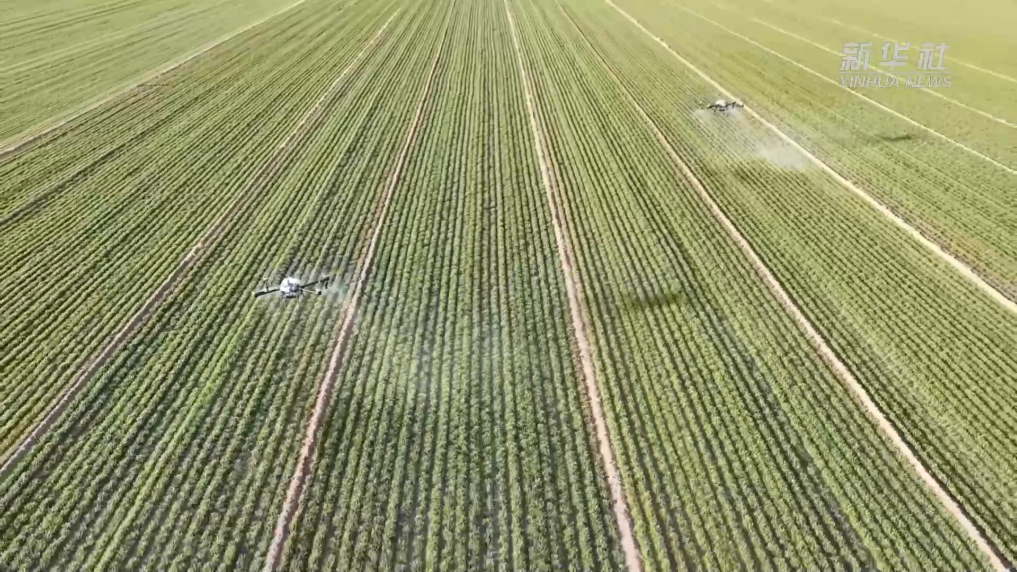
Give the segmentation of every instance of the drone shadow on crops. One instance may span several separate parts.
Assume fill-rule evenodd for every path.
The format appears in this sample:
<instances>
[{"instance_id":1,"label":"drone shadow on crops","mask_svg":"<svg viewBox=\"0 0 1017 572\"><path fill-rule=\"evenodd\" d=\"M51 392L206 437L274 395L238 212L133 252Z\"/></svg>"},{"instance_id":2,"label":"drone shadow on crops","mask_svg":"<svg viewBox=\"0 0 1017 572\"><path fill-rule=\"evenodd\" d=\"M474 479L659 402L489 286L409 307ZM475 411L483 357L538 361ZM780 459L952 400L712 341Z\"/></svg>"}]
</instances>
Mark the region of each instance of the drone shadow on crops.
<instances>
[{"instance_id":1,"label":"drone shadow on crops","mask_svg":"<svg viewBox=\"0 0 1017 572\"><path fill-rule=\"evenodd\" d=\"M896 135L876 135L876 138L880 140L885 142L894 143L913 140L915 135L908 133L904 134Z\"/></svg>"}]
</instances>

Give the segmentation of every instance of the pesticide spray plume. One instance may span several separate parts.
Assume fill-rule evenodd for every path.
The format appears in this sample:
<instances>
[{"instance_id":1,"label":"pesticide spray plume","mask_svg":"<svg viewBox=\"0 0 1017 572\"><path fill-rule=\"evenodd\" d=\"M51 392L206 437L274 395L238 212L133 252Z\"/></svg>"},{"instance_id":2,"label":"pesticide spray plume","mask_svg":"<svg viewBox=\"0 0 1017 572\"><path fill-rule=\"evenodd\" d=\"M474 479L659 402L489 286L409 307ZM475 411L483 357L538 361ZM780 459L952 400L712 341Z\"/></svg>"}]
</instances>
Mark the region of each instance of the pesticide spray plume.
<instances>
[{"instance_id":1,"label":"pesticide spray plume","mask_svg":"<svg viewBox=\"0 0 1017 572\"><path fill-rule=\"evenodd\" d=\"M773 165L783 169L798 171L803 171L810 166L809 159L788 145L782 143L770 144L769 145L760 143L755 152L755 156Z\"/></svg>"},{"instance_id":2,"label":"pesticide spray plume","mask_svg":"<svg viewBox=\"0 0 1017 572\"><path fill-rule=\"evenodd\" d=\"M740 107L733 107L720 113L704 108L693 110L690 115L693 121L708 135L710 140L719 141L721 145L746 160L754 159L764 161L769 164L784 170L805 171L810 165L808 158L787 144L762 131Z\"/></svg>"}]
</instances>

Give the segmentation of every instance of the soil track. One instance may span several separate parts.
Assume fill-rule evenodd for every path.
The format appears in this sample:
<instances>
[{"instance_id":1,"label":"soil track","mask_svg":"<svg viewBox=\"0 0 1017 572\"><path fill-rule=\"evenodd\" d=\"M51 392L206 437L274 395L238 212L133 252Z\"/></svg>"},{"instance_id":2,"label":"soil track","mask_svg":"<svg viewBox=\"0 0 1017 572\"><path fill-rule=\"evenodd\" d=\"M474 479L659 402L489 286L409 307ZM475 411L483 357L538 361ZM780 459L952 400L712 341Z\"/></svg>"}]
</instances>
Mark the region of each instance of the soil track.
<instances>
[{"instance_id":1,"label":"soil track","mask_svg":"<svg viewBox=\"0 0 1017 572\"><path fill-rule=\"evenodd\" d=\"M997 572L1006 572L1007 568L999 553L987 540L961 507L918 458L894 426L849 369L826 342L737 228L725 214L699 179L678 154L659 128L611 69L601 60L604 67L656 137L676 168L676 175L688 181L715 219L737 245L773 296L796 323L812 347L863 408L866 413L897 450L898 454L906 460L947 511L957 522Z\"/></svg>"},{"instance_id":2,"label":"soil track","mask_svg":"<svg viewBox=\"0 0 1017 572\"><path fill-rule=\"evenodd\" d=\"M763 117L747 105L741 110L758 121L782 140L804 155L812 163L835 180L846 189L858 196L901 229L959 272L979 289L1012 313L1017 314L1017 304L990 284L969 266L955 257L943 247L930 239L867 192L858 187ZM668 44L644 27L640 22L609 0L604 1L634 25L663 47L684 65L728 99L737 100L735 96L672 49Z\"/></svg>"},{"instance_id":3,"label":"soil track","mask_svg":"<svg viewBox=\"0 0 1017 572\"><path fill-rule=\"evenodd\" d=\"M642 563L638 547L635 540L627 503L616 464L608 430L603 411L592 355L592 345L589 340L587 320L584 315L584 294L575 270L575 255L567 238L567 221L558 201L559 191L548 162L544 134L537 118L530 80L523 61L513 14L505 0L505 7L509 21L518 65L522 79L529 118L542 181L546 192L552 219L559 260L564 280L586 393L589 399L596 437L613 501L613 509L619 529L628 572L642 572Z\"/></svg>"},{"instance_id":4,"label":"soil track","mask_svg":"<svg viewBox=\"0 0 1017 572\"><path fill-rule=\"evenodd\" d=\"M410 149L413 144L427 104L447 33L451 24L447 24L434 58L418 105L378 208L372 222L371 233L367 249L358 267L350 292L350 296L343 310L340 325L326 371L322 379L298 458L266 558L264 570L270 572L278 570L282 563L283 552L297 516L309 474L314 465L323 420L329 404L339 370L344 363L352 336L359 304L395 189L398 183Z\"/></svg>"},{"instance_id":5,"label":"soil track","mask_svg":"<svg viewBox=\"0 0 1017 572\"><path fill-rule=\"evenodd\" d=\"M196 51L185 57L148 73L129 85L116 90L54 122L48 125L44 122L15 137L26 137L19 141L15 140L7 147L0 151L0 160L26 149L38 141L76 119L117 99L131 92L141 85L147 83L180 67L224 43L293 9L308 0L299 0L259 20L232 32L225 36L204 45Z\"/></svg>"},{"instance_id":6,"label":"soil track","mask_svg":"<svg viewBox=\"0 0 1017 572\"><path fill-rule=\"evenodd\" d=\"M77 373L55 406L46 413L33 430L0 465L0 482L4 479L17 462L27 454L45 436L75 398L87 385L89 381L131 338L135 332L147 322L157 308L173 291L191 269L232 226L238 215L244 211L258 194L275 178L285 164L295 146L294 142L300 140L320 119L324 105L379 37L399 11L398 9L385 23L350 63L324 92L277 147L263 168L259 170L240 193L229 208L220 215L161 285L119 331L87 363L84 369Z\"/></svg>"}]
</instances>

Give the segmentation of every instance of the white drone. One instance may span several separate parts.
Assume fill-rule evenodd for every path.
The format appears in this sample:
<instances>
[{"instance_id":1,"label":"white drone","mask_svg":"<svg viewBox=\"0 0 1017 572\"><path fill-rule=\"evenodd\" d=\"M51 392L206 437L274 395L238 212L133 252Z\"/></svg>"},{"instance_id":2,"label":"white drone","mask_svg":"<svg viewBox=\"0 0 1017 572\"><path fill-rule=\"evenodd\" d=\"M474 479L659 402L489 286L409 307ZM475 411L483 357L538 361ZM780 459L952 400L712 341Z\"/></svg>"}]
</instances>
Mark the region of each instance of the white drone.
<instances>
[{"instance_id":1,"label":"white drone","mask_svg":"<svg viewBox=\"0 0 1017 572\"><path fill-rule=\"evenodd\" d=\"M706 109L722 113L737 108L741 108L745 106L742 103L734 101L727 101L723 99L720 99L715 102L707 106Z\"/></svg>"},{"instance_id":2,"label":"white drone","mask_svg":"<svg viewBox=\"0 0 1017 572\"><path fill-rule=\"evenodd\" d=\"M263 289L252 293L255 298L276 292L280 293L281 298L286 299L291 299L300 297L302 293L307 293L321 295L329 286L331 279L328 275L318 280L307 283L302 283L299 278L291 277L285 277L276 288ZM313 290L309 288L316 286Z\"/></svg>"}]
</instances>

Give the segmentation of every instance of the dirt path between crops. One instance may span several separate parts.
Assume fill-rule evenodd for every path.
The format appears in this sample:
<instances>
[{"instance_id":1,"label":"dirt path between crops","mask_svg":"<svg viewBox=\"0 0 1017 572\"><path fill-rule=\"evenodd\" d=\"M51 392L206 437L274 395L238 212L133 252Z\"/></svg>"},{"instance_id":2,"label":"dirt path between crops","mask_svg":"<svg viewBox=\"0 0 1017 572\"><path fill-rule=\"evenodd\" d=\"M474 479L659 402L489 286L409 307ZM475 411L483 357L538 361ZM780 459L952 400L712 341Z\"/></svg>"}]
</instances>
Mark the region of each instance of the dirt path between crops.
<instances>
[{"instance_id":1,"label":"dirt path between crops","mask_svg":"<svg viewBox=\"0 0 1017 572\"><path fill-rule=\"evenodd\" d=\"M819 356L852 394L878 428L891 442L900 456L907 461L925 484L988 560L996 572L1006 572L1006 567L999 553L987 540L958 503L917 457L909 445L849 369L840 359L793 300L746 239L726 215L700 180L681 158L663 133L613 71L601 60L604 67L656 137L676 168L676 175L688 181L714 218L737 245L773 296L795 322Z\"/></svg>"},{"instance_id":2,"label":"dirt path between crops","mask_svg":"<svg viewBox=\"0 0 1017 572\"><path fill-rule=\"evenodd\" d=\"M32 130L38 129L48 121L31 128L19 136L28 136L20 141L13 142L7 147L0 151L0 159L23 150L27 148L47 135L59 129L72 121L129 93L141 85L173 71L224 43L293 9L308 0L299 0L259 20L232 32L227 35L206 44L188 56L150 72L128 86L118 89L50 124L33 133Z\"/></svg>"},{"instance_id":3,"label":"dirt path between crops","mask_svg":"<svg viewBox=\"0 0 1017 572\"><path fill-rule=\"evenodd\" d=\"M1017 303L990 284L972 268L957 258L943 247L926 236L871 195L840 174L789 136L746 105L742 110L766 127L778 137L803 155L812 163L835 180L843 187L856 195L905 232L961 274L984 293L1012 313L1017 314ZM664 48L674 57L722 95L731 100L738 100L731 93L672 49L668 44L644 27L640 22L609 0L604 1L634 25ZM1003 166L1014 174L1017 172Z\"/></svg>"},{"instance_id":4,"label":"dirt path between crops","mask_svg":"<svg viewBox=\"0 0 1017 572\"><path fill-rule=\"evenodd\" d=\"M436 51L418 105L378 208L373 218L370 238L364 255L359 265L350 290L350 296L343 311L339 328L327 368L323 376L290 483L277 523L266 559L264 570L270 572L278 570L282 563L283 551L297 517L309 475L314 465L323 422L340 369L344 363L352 337L359 304L393 196L420 125L422 121L448 30L452 26L449 21Z\"/></svg>"},{"instance_id":5,"label":"dirt path between crops","mask_svg":"<svg viewBox=\"0 0 1017 572\"><path fill-rule=\"evenodd\" d=\"M73 378L70 384L55 406L43 417L32 431L0 465L0 482L4 479L17 462L30 452L33 447L45 436L91 379L131 338L135 332L147 322L157 308L172 292L190 270L231 227L235 219L278 174L295 148L293 143L300 140L320 119L325 103L341 85L348 75L381 35L399 11L398 9L385 23L350 63L324 92L277 147L263 168L259 170L229 208L220 215L161 285L129 320Z\"/></svg>"},{"instance_id":6,"label":"dirt path between crops","mask_svg":"<svg viewBox=\"0 0 1017 572\"><path fill-rule=\"evenodd\" d=\"M514 17L506 0L505 7L511 30L513 43L521 76L539 167L551 214L560 265L562 270L586 393L589 399L596 437L612 497L619 534L628 572L642 572L642 563L640 553L634 536L632 523L619 472L616 465L607 425L604 416L592 355L592 346L587 333L589 329L583 310L585 296L575 268L575 254L568 239L566 218L557 200L559 191L548 162L544 134L537 118L531 83L522 58Z\"/></svg>"}]
</instances>

